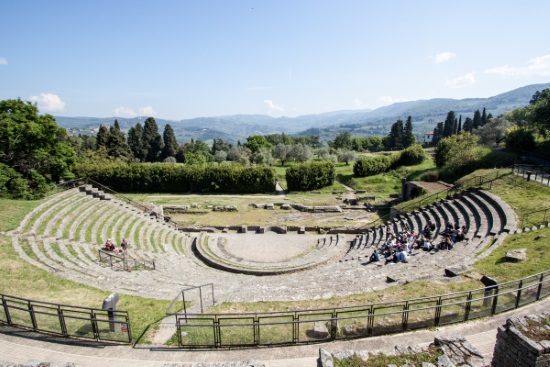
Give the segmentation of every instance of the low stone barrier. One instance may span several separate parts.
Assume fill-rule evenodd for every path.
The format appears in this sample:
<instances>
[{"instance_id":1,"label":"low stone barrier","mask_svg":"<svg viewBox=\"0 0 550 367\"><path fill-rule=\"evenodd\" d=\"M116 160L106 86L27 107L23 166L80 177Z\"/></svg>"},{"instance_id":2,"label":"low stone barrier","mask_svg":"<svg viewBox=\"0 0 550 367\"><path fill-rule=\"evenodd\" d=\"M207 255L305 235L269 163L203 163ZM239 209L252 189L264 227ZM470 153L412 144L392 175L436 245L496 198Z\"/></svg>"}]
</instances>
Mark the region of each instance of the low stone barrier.
<instances>
[{"instance_id":1,"label":"low stone barrier","mask_svg":"<svg viewBox=\"0 0 550 367\"><path fill-rule=\"evenodd\" d=\"M489 365L484 359L480 352L475 349L463 336L446 336L444 337L435 337L431 347L438 347L443 354L437 358L437 364L425 362L421 363L423 367L454 367L458 366L465 367L488 367ZM322 367L334 367L334 359L344 360L349 359L355 356L365 361L375 357L378 353L366 350L349 350L331 353L321 348L319 351L318 365ZM397 345L392 352L385 354L395 356L403 356L405 360L407 356L428 352L429 348L422 348L419 346L409 346ZM410 366L406 362L401 367ZM397 367L397 365L390 365Z\"/></svg>"},{"instance_id":2,"label":"low stone barrier","mask_svg":"<svg viewBox=\"0 0 550 367\"><path fill-rule=\"evenodd\" d=\"M504 326L499 327L497 337L492 364L493 367L541 367L550 366L550 313L545 313L541 315L529 315L522 318L516 317L508 319Z\"/></svg>"}]
</instances>

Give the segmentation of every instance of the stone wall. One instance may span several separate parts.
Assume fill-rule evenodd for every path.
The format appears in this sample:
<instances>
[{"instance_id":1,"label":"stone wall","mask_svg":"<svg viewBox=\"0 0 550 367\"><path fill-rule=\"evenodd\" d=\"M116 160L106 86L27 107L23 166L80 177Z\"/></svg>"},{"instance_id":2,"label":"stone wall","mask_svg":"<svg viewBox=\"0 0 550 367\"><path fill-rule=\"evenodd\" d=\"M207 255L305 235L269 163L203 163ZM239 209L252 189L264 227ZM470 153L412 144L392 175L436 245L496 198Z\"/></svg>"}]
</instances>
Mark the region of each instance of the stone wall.
<instances>
[{"instance_id":1,"label":"stone wall","mask_svg":"<svg viewBox=\"0 0 550 367\"><path fill-rule=\"evenodd\" d=\"M497 337L492 364L493 367L550 367L550 313L546 313L541 315L530 315L523 318L516 317L508 319L506 324L498 329Z\"/></svg>"},{"instance_id":2,"label":"stone wall","mask_svg":"<svg viewBox=\"0 0 550 367\"><path fill-rule=\"evenodd\" d=\"M488 367L489 365L478 351L462 336L447 336L445 337L435 337L433 344L441 349L443 353L438 359L437 364L423 363L421 367ZM364 350L356 351L351 350L338 352L333 354L321 348L319 352L318 366L323 367L334 367L334 358L341 359L351 358L354 355L366 361L372 356L378 353ZM401 346L399 345L394 347L394 351L386 355L410 355L424 352L428 349L417 346Z\"/></svg>"}]
</instances>

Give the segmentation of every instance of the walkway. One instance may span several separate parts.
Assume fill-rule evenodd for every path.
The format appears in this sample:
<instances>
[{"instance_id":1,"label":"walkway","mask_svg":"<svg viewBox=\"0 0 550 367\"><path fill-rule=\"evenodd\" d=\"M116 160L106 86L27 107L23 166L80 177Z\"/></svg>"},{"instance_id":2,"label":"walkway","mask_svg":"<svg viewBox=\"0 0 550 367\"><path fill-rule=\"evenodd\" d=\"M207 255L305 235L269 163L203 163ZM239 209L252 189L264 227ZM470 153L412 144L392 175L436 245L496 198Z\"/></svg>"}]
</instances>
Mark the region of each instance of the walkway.
<instances>
[{"instance_id":1,"label":"walkway","mask_svg":"<svg viewBox=\"0 0 550 367\"><path fill-rule=\"evenodd\" d=\"M0 367L5 362L31 364L32 361L51 361L52 367L73 363L75 367L115 366L152 367L172 367L189 366L200 363L204 367L210 364L218 366L231 362L248 361L247 364L232 363L233 366L300 367L315 367L317 363L318 349L322 348L332 352L347 350L391 351L395 345L428 345L437 335L463 335L487 360L491 360L496 338L496 331L499 326L504 324L507 318L532 314L538 314L550 309L550 297L544 300L519 309L490 318L428 330L417 331L408 333L349 341L290 347L210 351L186 351L151 348L147 347L109 346L102 347L70 345L26 338L27 332L19 332L9 328L0 328Z\"/></svg>"}]
</instances>

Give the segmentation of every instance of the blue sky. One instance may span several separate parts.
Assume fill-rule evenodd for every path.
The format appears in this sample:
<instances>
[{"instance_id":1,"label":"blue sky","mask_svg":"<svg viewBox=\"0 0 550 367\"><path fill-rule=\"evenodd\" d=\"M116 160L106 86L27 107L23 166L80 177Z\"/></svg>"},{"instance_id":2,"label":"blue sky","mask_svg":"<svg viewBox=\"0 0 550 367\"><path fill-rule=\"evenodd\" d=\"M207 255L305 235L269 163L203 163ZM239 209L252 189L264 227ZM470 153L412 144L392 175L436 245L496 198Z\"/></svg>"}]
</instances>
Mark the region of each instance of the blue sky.
<instances>
[{"instance_id":1,"label":"blue sky","mask_svg":"<svg viewBox=\"0 0 550 367\"><path fill-rule=\"evenodd\" d=\"M469 1L322 1L183 0L135 1L67 1L1 0L0 8L0 99L19 98L36 102L41 111L61 116L128 117L139 115L178 120L191 117L242 114L261 114L293 116L339 110L374 108L400 101L436 98L488 97L529 84L550 82L549 1Z\"/></svg>"}]
</instances>

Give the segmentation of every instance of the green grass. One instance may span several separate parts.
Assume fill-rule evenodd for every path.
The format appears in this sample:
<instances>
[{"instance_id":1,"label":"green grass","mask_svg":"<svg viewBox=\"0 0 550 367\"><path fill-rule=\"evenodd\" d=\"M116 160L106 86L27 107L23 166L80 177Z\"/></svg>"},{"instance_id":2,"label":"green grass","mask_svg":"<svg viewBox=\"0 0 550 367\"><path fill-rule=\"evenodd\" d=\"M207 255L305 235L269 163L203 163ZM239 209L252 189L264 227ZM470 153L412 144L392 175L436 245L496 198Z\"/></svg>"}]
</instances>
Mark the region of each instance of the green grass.
<instances>
[{"instance_id":1,"label":"green grass","mask_svg":"<svg viewBox=\"0 0 550 367\"><path fill-rule=\"evenodd\" d=\"M0 199L0 218L3 218L0 222L0 231L4 232L16 229L28 213L47 200L37 200L29 201L4 199Z\"/></svg>"},{"instance_id":2,"label":"green grass","mask_svg":"<svg viewBox=\"0 0 550 367\"><path fill-rule=\"evenodd\" d=\"M421 366L424 362L436 365L438 361L438 359L443 353L441 349L435 346L430 346L427 351L421 353L406 355L399 355L395 356L380 354L382 353L375 354L369 353L369 357L367 361L363 361L362 359L355 355L349 358L343 359L334 359L334 367L385 367L389 365L395 365L400 366L404 365L413 366Z\"/></svg>"},{"instance_id":3,"label":"green grass","mask_svg":"<svg viewBox=\"0 0 550 367\"><path fill-rule=\"evenodd\" d=\"M550 269L550 228L542 228L536 231L524 232L520 234L515 234L507 238L504 243L494 250L489 256L475 264L475 269L482 274L489 274L500 282L522 278L542 271ZM509 262L504 259L506 252L515 249L520 249L524 247L527 251L527 259L519 263Z\"/></svg>"}]
</instances>

